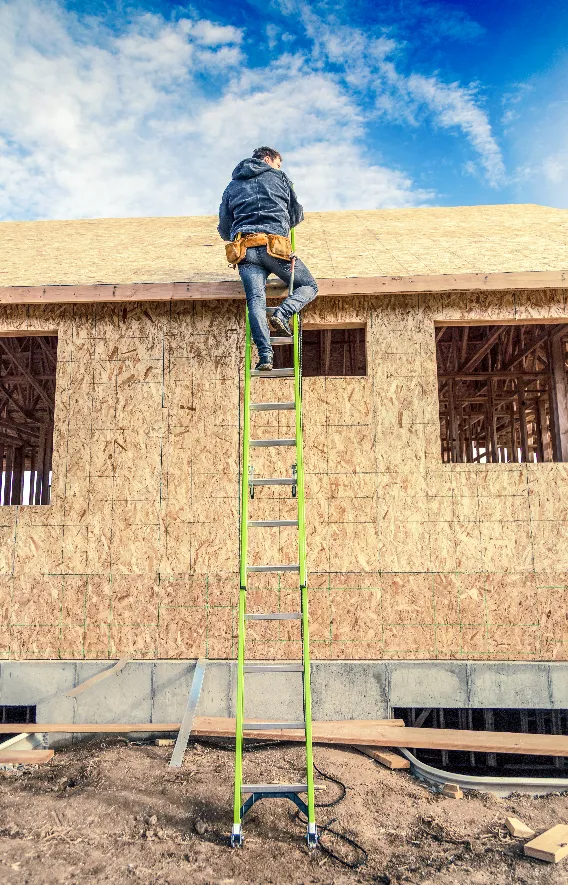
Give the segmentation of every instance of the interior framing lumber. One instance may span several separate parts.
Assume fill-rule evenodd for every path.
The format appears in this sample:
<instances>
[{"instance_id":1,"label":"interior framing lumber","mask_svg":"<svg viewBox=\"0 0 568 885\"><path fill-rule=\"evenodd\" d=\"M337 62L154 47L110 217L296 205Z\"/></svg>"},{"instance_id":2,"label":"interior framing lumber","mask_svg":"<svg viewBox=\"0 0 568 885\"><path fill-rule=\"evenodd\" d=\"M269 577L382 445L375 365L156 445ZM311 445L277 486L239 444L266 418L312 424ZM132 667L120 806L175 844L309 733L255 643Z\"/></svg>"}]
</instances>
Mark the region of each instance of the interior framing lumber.
<instances>
[{"instance_id":1,"label":"interior framing lumber","mask_svg":"<svg viewBox=\"0 0 568 885\"><path fill-rule=\"evenodd\" d=\"M473 325L469 323L440 327L443 331L435 333L442 461L457 463L520 463L568 460L568 323L556 322L534 324L525 323Z\"/></svg>"},{"instance_id":2,"label":"interior framing lumber","mask_svg":"<svg viewBox=\"0 0 568 885\"><path fill-rule=\"evenodd\" d=\"M0 504L5 505L49 504L56 386L58 335L39 336L22 330L18 335L10 334L0 336L0 457L1 471L5 474L0 489Z\"/></svg>"}]
</instances>

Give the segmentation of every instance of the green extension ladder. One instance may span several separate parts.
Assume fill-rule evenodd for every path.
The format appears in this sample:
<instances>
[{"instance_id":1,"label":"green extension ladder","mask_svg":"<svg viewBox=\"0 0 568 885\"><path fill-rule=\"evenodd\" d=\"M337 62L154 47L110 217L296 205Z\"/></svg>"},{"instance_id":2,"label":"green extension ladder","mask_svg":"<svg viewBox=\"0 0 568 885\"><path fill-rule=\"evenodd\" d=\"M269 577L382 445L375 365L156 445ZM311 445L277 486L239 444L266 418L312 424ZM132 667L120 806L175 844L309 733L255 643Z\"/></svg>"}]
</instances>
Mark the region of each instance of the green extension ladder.
<instances>
[{"instance_id":1,"label":"green extension ladder","mask_svg":"<svg viewBox=\"0 0 568 885\"><path fill-rule=\"evenodd\" d=\"M304 484L302 417L301 326L297 313L293 318L293 367L265 372L251 370L252 345L249 318L247 309L245 356L243 447L242 454L240 532L240 585L238 619L238 671L236 713L236 742L233 825L231 839L233 848L243 844L242 826L245 815L256 802L265 798L286 798L292 801L307 817L307 842L310 847L316 847L318 838L315 817L310 673ZM305 730L306 782L295 784L243 784L243 739L248 732L271 729L300 729ZM254 672L299 672L303 681L303 722L247 722L244 718L245 675ZM245 636L247 620L266 621L301 620L302 663L245 663ZM299 574L300 612L247 613L246 599L248 575L261 572L293 572ZM283 526L298 527L299 562L294 564L251 566L247 562L248 530ZM249 500L253 498L255 487L270 486L289 486L297 502L297 520L249 520ZM293 475L285 478L256 478L250 460L250 449L269 446L295 447L296 462L292 470ZM251 412L295 409L295 438L251 440ZM251 403L251 382L257 375L265 379L294 378L294 400L289 402L265 402ZM290 337L270 337L273 346L290 344ZM289 290L293 289L294 257ZM300 797L307 793L307 803ZM294 248L294 231L292 231L292 248ZM276 309L267 308L267 314Z\"/></svg>"}]
</instances>

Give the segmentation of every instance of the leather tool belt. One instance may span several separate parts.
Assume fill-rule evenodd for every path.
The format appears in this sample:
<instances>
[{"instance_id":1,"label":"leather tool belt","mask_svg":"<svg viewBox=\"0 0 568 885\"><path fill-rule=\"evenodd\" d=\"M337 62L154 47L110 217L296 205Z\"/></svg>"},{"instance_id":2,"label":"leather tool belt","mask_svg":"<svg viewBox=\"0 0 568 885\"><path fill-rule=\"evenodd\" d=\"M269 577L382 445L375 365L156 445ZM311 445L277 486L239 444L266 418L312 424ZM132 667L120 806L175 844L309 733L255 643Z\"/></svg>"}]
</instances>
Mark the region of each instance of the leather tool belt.
<instances>
[{"instance_id":1,"label":"leather tool belt","mask_svg":"<svg viewBox=\"0 0 568 885\"><path fill-rule=\"evenodd\" d=\"M228 263L234 268L243 261L246 255L247 247L266 245L267 249L267 253L273 257L289 261L292 254L290 238L281 235L262 233L253 233L243 234L239 233L234 241L225 244L226 255Z\"/></svg>"}]
</instances>

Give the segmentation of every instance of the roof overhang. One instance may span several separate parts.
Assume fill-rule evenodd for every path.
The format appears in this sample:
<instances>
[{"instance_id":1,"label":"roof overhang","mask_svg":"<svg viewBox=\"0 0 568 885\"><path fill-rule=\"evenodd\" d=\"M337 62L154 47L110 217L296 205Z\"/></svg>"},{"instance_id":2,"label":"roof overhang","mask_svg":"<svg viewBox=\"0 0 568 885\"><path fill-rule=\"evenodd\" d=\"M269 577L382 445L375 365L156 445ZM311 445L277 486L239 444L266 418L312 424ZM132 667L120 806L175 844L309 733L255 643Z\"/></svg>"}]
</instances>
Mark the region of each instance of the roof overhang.
<instances>
[{"instance_id":1,"label":"roof overhang","mask_svg":"<svg viewBox=\"0 0 568 885\"><path fill-rule=\"evenodd\" d=\"M328 279L318 279L319 296L329 297L369 295L464 291L542 290L568 287L568 269L561 271L546 271L475 273L428 275L363 277ZM141 282L115 285L105 284L0 287L0 304L35 304L162 301L224 300L245 298L243 288L239 280L229 282ZM277 297L286 293L282 283L268 281L267 294Z\"/></svg>"}]
</instances>

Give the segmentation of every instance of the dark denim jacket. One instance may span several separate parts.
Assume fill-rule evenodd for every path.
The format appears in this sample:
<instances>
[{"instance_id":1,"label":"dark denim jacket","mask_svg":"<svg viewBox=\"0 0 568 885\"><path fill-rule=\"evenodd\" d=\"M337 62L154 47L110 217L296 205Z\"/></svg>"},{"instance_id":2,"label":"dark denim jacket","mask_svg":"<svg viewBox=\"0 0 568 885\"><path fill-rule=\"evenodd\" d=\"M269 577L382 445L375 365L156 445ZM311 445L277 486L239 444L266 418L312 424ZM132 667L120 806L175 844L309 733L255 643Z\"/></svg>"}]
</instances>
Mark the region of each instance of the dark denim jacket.
<instances>
[{"instance_id":1,"label":"dark denim jacket","mask_svg":"<svg viewBox=\"0 0 568 885\"><path fill-rule=\"evenodd\" d=\"M263 161L250 158L239 163L232 174L232 180L224 191L219 211L218 233L226 241L233 240L238 233L262 232L288 236L291 228L299 224L303 219L303 208L298 202L289 179L285 173L272 167Z\"/></svg>"}]
</instances>

